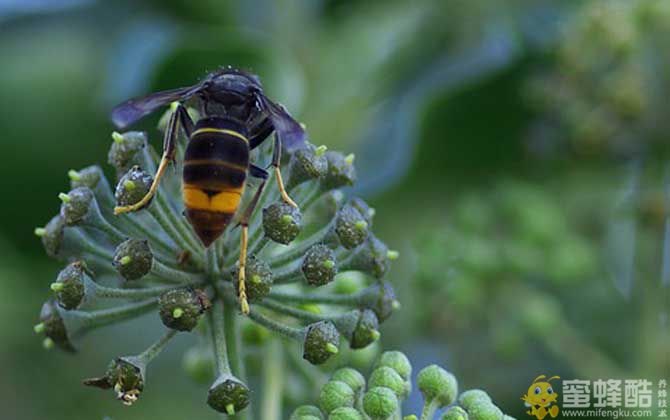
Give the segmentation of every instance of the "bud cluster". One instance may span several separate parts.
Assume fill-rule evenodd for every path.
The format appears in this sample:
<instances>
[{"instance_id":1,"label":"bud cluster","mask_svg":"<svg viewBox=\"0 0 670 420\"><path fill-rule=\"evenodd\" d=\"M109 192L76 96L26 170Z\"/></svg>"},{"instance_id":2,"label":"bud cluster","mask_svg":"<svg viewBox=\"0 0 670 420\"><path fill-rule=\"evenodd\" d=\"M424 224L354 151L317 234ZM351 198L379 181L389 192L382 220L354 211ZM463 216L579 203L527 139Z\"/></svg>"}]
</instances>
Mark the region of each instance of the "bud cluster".
<instances>
[{"instance_id":1,"label":"bud cluster","mask_svg":"<svg viewBox=\"0 0 670 420\"><path fill-rule=\"evenodd\" d=\"M571 150L584 155L608 153L628 155L653 150L667 150L663 136L668 129L668 123L664 116L664 101L668 94L666 80L660 81L657 74L662 74L666 64L661 56L646 53L665 43L670 32L670 7L667 2L654 0L632 0L624 2L582 2L567 19L557 43L555 58L551 68L530 80L527 91L532 103L544 113L545 119L538 130L538 145L545 139L568 139ZM561 130L560 134L546 134L557 127Z\"/></svg>"},{"instance_id":2,"label":"bud cluster","mask_svg":"<svg viewBox=\"0 0 670 420\"><path fill-rule=\"evenodd\" d=\"M402 414L402 403L412 391L412 367L407 357L399 351L387 351L380 355L367 379L358 370L348 367L341 368L333 373L329 380L322 388L316 405L305 405L296 407L289 420L362 420L366 419L377 420L401 419L406 420L419 420L416 414ZM445 420L513 420L511 416L504 415L485 392L480 390L468 390L459 395L457 379L450 373L437 365L431 365L419 371L416 377L416 385L424 399L424 406L420 418L424 420L440 419ZM438 418L438 411L442 412Z\"/></svg>"},{"instance_id":3,"label":"bud cluster","mask_svg":"<svg viewBox=\"0 0 670 420\"><path fill-rule=\"evenodd\" d=\"M247 318L240 314L238 293L240 233L235 218L221 237L205 249L183 215L180 172L168 169L153 199L134 213L114 215L114 207L137 204L150 189L158 164L157 155L143 132L113 133L108 161L116 171L116 182L110 182L97 165L69 173L71 190L58 196L62 202L60 212L36 232L48 255L64 262L64 267L50 286L51 296L44 305L35 331L45 337L43 345L76 352L79 342L90 330L153 312L161 322L162 335L142 353L115 358L103 376L86 380L85 384L113 391L125 405L137 401L147 384L145 374L148 365L178 332L192 332L198 344L187 353L183 363L188 373L200 380L211 380L207 403L214 409L230 416L248 406L251 394L240 366L246 349L240 348L240 329L237 325L242 319L256 330L243 329L243 334L260 343L270 332L294 340L304 361L318 366L337 355L345 339L353 349L363 348L380 339L380 325L398 306L392 287L384 278L395 253L371 232L374 210L359 198L346 199L339 189L355 183L354 155L346 156L311 144L285 155L281 166L289 195L298 203L298 209L284 202L272 176L249 222L248 247L244 277L250 310ZM332 286L341 277L357 271L365 280L361 286L345 290ZM252 152L252 161L263 168L271 162L271 140ZM236 217L245 209L258 184L251 177ZM175 161L180 165L186 140L180 137ZM133 324L128 322L125 332L134 335Z\"/></svg>"}]
</instances>

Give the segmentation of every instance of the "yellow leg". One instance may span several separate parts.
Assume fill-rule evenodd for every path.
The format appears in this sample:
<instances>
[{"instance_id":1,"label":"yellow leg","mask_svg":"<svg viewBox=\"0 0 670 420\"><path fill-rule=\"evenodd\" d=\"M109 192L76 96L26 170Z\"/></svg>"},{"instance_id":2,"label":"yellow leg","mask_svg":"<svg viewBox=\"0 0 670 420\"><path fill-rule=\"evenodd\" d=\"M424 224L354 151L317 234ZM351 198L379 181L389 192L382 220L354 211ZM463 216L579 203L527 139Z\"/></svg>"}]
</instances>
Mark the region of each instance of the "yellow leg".
<instances>
[{"instance_id":1,"label":"yellow leg","mask_svg":"<svg viewBox=\"0 0 670 420\"><path fill-rule=\"evenodd\" d=\"M298 205L291 199L286 190L283 181L280 169L279 167L275 167L274 169L279 191L283 200L288 204L295 208L298 208Z\"/></svg>"},{"instance_id":2,"label":"yellow leg","mask_svg":"<svg viewBox=\"0 0 670 420\"><path fill-rule=\"evenodd\" d=\"M238 293L241 311L246 316L249 312L249 307L246 294L245 276L248 240L248 226L244 225L242 227L240 252L239 261L238 284Z\"/></svg>"},{"instance_id":3,"label":"yellow leg","mask_svg":"<svg viewBox=\"0 0 670 420\"><path fill-rule=\"evenodd\" d=\"M163 155L158 169L152 184L149 190L145 196L138 202L132 205L124 206L118 206L114 208L114 214L117 215L138 210L145 206L151 199L155 194L158 188L161 179L164 173L167 168L170 161L169 157L167 155Z\"/></svg>"}]
</instances>

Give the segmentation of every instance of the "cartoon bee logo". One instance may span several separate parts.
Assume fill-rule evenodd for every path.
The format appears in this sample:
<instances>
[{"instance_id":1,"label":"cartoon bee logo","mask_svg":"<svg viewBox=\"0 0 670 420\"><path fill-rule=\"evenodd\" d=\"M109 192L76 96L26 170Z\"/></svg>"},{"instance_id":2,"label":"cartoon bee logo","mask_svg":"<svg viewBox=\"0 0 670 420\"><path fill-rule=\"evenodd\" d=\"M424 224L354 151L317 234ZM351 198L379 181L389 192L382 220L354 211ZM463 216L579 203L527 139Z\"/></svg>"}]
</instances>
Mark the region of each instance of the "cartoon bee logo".
<instances>
[{"instance_id":1,"label":"cartoon bee logo","mask_svg":"<svg viewBox=\"0 0 670 420\"><path fill-rule=\"evenodd\" d=\"M553 376L545 381L540 381L547 377L544 375L539 375L532 383L528 389L527 393L521 399L529 409L526 413L540 420L544 419L548 414L553 418L557 417L559 410L557 403L558 394L553 389L549 381L561 378L558 376Z\"/></svg>"}]
</instances>

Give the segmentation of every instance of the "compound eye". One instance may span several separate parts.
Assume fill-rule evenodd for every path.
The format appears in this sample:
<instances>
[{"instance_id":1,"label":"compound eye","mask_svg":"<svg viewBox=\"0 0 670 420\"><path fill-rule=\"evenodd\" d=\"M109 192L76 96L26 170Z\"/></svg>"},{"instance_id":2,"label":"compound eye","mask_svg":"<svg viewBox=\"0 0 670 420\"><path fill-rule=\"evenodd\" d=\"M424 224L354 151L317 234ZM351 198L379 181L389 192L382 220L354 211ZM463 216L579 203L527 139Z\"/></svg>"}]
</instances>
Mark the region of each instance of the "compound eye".
<instances>
[{"instance_id":1,"label":"compound eye","mask_svg":"<svg viewBox=\"0 0 670 420\"><path fill-rule=\"evenodd\" d=\"M553 395L553 390L550 386L547 390L547 393L551 395L552 393Z\"/></svg>"},{"instance_id":2,"label":"compound eye","mask_svg":"<svg viewBox=\"0 0 670 420\"><path fill-rule=\"evenodd\" d=\"M540 387L536 387L534 391L535 394L538 395L541 393L541 389Z\"/></svg>"}]
</instances>

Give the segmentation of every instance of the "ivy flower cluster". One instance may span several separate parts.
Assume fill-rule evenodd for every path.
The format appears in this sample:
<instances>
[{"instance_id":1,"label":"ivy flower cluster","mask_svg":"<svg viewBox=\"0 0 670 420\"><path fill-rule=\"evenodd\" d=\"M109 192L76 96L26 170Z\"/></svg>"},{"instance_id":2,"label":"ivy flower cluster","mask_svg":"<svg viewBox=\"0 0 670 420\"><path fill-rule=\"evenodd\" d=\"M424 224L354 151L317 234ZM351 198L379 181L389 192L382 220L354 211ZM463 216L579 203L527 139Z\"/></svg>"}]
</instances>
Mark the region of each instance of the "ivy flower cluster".
<instances>
[{"instance_id":1,"label":"ivy flower cluster","mask_svg":"<svg viewBox=\"0 0 670 420\"><path fill-rule=\"evenodd\" d=\"M569 139L571 147L579 153L592 154L612 153L625 155L649 151L666 151L664 135L668 128L662 109L670 86L670 81L663 70L668 62L660 55L652 53L665 45L670 29L670 4L663 0L633 0L624 2L581 2L567 21L559 38L552 69L533 79L528 86L529 96L546 117L547 126L560 128L562 135L550 136Z\"/></svg>"},{"instance_id":2,"label":"ivy flower cluster","mask_svg":"<svg viewBox=\"0 0 670 420\"><path fill-rule=\"evenodd\" d=\"M433 420L441 410L440 420L513 420L513 418L504 414L492 401L487 393L479 389L467 390L458 395L458 383L453 374L436 365L431 365L418 372L415 383L424 398L424 406L419 418L416 414L403 414L401 404L408 396L412 389L412 367L407 357L400 351L387 351L380 355L367 379L358 371L349 367L342 368L334 372L330 379L322 388L317 405L304 405L295 409L289 420L418 420Z\"/></svg>"},{"instance_id":3,"label":"ivy flower cluster","mask_svg":"<svg viewBox=\"0 0 670 420\"><path fill-rule=\"evenodd\" d=\"M207 339L215 360L215 377L206 400L214 410L231 415L246 408L251 395L242 371L239 325L240 317L236 283L240 233L233 222L223 236L205 250L184 217L180 193L181 165L186 139L179 139L175 168L163 180L154 199L139 212L114 216L113 207L137 203L149 189L157 166L157 153L149 144L145 132L114 133L108 159L117 174L114 188L98 165L69 171L70 191L59 194L61 209L44 227L34 229L48 255L64 262L63 269L50 284L51 296L43 306L35 331L44 336L44 346L75 352L82 337L91 330L151 313L158 315L163 326L156 331L158 338L142 352L113 359L101 376L84 380L84 384L114 391L117 398L129 406L138 399L147 383L146 371L151 361L181 332L192 332ZM314 365L323 364L338 353L343 338L354 349L366 347L380 338L379 326L398 306L392 287L384 278L391 261L398 256L371 232L375 211L359 198L347 199L341 191L355 182L354 157L307 143L306 147L285 155L282 164L288 191L299 205L297 209L282 202L278 188L266 188L249 223L249 249L246 270L249 319L258 325L302 345L302 358ZM357 271L366 274L366 287L347 294L337 293L327 286L340 272ZM269 164L272 154L267 146L252 153L252 159L257 165ZM251 199L245 196L241 208ZM169 110L161 124L169 118Z\"/></svg>"}]
</instances>

